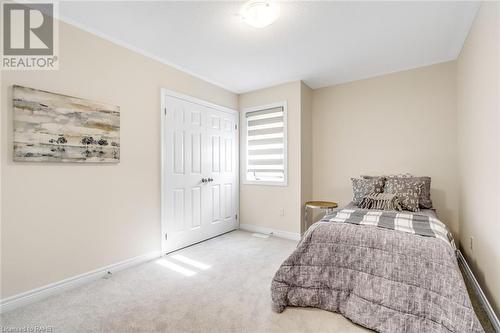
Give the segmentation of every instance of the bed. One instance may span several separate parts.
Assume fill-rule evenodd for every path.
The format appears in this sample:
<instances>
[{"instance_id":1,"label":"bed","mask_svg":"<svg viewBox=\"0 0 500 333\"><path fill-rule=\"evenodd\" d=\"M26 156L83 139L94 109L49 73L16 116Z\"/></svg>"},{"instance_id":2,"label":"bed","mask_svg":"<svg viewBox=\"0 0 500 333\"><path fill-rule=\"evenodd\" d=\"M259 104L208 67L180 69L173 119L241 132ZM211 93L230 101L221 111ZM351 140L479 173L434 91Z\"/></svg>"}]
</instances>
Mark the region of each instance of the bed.
<instances>
[{"instance_id":1,"label":"bed","mask_svg":"<svg viewBox=\"0 0 500 333\"><path fill-rule=\"evenodd\" d=\"M453 241L443 224L438 220L434 210L424 208L418 212L391 212L369 209L360 209L352 203L333 212L309 228L295 250L277 271L272 281L271 292L273 310L279 313L289 306L318 308L339 313L353 322L378 332L484 332L472 308L458 265ZM405 225L406 219L414 220L409 225L421 230L406 230L395 228L400 224Z\"/></svg>"}]
</instances>

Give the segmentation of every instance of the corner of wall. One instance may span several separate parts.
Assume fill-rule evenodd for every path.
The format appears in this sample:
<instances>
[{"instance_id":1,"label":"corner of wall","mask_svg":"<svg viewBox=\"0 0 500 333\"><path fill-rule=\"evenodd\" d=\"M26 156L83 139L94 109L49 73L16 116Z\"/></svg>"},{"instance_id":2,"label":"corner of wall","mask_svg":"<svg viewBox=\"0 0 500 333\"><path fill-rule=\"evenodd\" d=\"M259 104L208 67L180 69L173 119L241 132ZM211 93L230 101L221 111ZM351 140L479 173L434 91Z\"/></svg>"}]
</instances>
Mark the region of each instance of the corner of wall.
<instances>
[{"instance_id":1,"label":"corner of wall","mask_svg":"<svg viewBox=\"0 0 500 333\"><path fill-rule=\"evenodd\" d=\"M304 206L305 202L312 200L313 184L312 173L313 175L312 156L312 89L301 80L300 92L301 98L301 124L300 129L301 146L300 151L301 171L301 180L300 184L301 198L300 202L301 206L301 233L305 232L309 224L305 216L305 208Z\"/></svg>"}]
</instances>

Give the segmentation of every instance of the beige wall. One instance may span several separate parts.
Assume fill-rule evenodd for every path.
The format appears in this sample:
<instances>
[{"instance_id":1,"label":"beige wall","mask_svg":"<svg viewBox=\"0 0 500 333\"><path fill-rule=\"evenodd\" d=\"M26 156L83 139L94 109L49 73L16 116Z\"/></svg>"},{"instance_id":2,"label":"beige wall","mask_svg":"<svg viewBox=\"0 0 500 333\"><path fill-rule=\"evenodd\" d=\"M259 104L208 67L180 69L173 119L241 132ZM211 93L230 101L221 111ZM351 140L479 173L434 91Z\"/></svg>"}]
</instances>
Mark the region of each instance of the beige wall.
<instances>
[{"instance_id":1,"label":"beige wall","mask_svg":"<svg viewBox=\"0 0 500 333\"><path fill-rule=\"evenodd\" d=\"M352 190L350 178L365 174L379 175L409 172L413 174L432 177L432 186L431 195L439 215L457 236L458 231L457 143L455 65L454 61L440 64L335 86L314 90L313 95L313 191L315 200L332 200L344 205L352 200Z\"/></svg>"},{"instance_id":2,"label":"beige wall","mask_svg":"<svg viewBox=\"0 0 500 333\"><path fill-rule=\"evenodd\" d=\"M458 60L457 68L458 88L458 114L460 182L460 244L483 289L496 311L500 316L500 214L498 210L500 206L500 50L500 3L486 2L481 6ZM472 250L470 247L470 237L474 238Z\"/></svg>"},{"instance_id":3,"label":"beige wall","mask_svg":"<svg viewBox=\"0 0 500 333\"><path fill-rule=\"evenodd\" d=\"M297 81L273 87L239 95L239 109L242 110L246 108L260 106L283 101L287 101L288 141L288 186L240 185L240 224L248 224L282 231L300 233L301 209L300 201L301 197L300 187L301 175L301 162L300 149L301 141L300 137L301 125L301 82ZM280 213L280 209L284 209L284 217ZM240 123L245 120L241 118Z\"/></svg>"},{"instance_id":4,"label":"beige wall","mask_svg":"<svg viewBox=\"0 0 500 333\"><path fill-rule=\"evenodd\" d=\"M172 68L65 24L60 24L60 69L56 71L2 72L1 89L1 124L2 210L1 241L2 279L1 296L5 297L152 251L160 251L160 88L167 88L232 108L237 108L237 95L229 92ZM12 163L12 126L11 87L16 84L118 105L121 107L121 160L120 164L98 165L24 163Z\"/></svg>"},{"instance_id":5,"label":"beige wall","mask_svg":"<svg viewBox=\"0 0 500 333\"><path fill-rule=\"evenodd\" d=\"M312 98L313 90L302 82L301 85L301 132L300 136L301 140L301 144L300 148L301 152L301 199L300 203L301 209L301 233L303 233L308 227L307 221L304 221L304 203L313 199L313 191L312 176L313 172L312 165Z\"/></svg>"}]
</instances>

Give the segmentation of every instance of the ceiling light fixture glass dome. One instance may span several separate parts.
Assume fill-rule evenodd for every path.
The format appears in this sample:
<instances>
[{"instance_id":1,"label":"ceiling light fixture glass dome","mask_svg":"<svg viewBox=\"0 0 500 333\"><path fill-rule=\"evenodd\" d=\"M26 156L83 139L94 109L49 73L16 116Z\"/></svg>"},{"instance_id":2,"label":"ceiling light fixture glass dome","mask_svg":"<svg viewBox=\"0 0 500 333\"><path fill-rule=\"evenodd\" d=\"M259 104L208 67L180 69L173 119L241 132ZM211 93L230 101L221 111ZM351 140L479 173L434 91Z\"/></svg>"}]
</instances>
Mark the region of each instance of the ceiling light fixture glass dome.
<instances>
[{"instance_id":1,"label":"ceiling light fixture glass dome","mask_svg":"<svg viewBox=\"0 0 500 333\"><path fill-rule=\"evenodd\" d=\"M251 0L246 2L241 9L240 14L242 20L251 26L257 28L263 28L275 22L278 17L280 12L279 7L275 2L263 0Z\"/></svg>"}]
</instances>

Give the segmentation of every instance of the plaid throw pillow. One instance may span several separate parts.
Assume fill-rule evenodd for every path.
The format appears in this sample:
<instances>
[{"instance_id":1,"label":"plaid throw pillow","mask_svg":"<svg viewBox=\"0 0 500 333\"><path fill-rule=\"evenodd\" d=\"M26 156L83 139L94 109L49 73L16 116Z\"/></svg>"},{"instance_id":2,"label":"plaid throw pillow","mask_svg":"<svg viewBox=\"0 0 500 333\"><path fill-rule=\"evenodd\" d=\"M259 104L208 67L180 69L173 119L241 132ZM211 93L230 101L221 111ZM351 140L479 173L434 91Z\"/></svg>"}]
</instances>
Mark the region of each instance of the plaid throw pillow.
<instances>
[{"instance_id":1,"label":"plaid throw pillow","mask_svg":"<svg viewBox=\"0 0 500 333\"><path fill-rule=\"evenodd\" d=\"M353 189L353 202L359 206L364 196L370 193L374 192L379 193L383 192L384 188L384 178L380 177L369 179L363 179L351 178Z\"/></svg>"},{"instance_id":2,"label":"plaid throw pillow","mask_svg":"<svg viewBox=\"0 0 500 333\"><path fill-rule=\"evenodd\" d=\"M360 208L365 209L387 210L396 211L401 211L402 209L401 205L398 198L395 194L389 193L379 193L373 192L364 196L359 206Z\"/></svg>"},{"instance_id":3,"label":"plaid throw pillow","mask_svg":"<svg viewBox=\"0 0 500 333\"><path fill-rule=\"evenodd\" d=\"M421 194L424 181L416 178L388 178L385 183L384 193L390 193L395 194L398 198L402 208L405 210L413 211L414 212L419 211L419 198Z\"/></svg>"}]
</instances>

